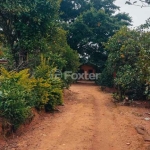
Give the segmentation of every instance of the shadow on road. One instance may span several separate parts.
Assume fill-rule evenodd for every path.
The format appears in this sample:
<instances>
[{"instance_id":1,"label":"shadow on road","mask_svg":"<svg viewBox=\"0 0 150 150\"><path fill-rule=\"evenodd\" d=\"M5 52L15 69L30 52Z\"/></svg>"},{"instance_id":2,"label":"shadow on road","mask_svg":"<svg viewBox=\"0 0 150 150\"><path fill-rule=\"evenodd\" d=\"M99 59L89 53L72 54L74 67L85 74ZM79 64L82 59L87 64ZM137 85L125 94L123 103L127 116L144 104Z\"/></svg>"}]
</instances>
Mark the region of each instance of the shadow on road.
<instances>
[{"instance_id":1,"label":"shadow on road","mask_svg":"<svg viewBox=\"0 0 150 150\"><path fill-rule=\"evenodd\" d=\"M78 81L74 84L79 84L85 86L96 86L96 83L94 81L90 81L82 80L83 81Z\"/></svg>"}]
</instances>

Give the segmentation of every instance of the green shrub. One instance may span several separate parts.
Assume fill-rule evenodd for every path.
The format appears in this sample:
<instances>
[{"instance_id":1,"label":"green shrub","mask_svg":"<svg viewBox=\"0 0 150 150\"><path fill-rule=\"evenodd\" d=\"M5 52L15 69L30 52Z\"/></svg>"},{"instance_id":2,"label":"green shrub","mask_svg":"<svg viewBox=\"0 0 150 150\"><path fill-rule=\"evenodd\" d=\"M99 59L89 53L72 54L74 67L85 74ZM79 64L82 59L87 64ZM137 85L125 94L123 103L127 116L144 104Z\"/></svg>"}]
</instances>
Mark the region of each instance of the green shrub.
<instances>
[{"instance_id":1,"label":"green shrub","mask_svg":"<svg viewBox=\"0 0 150 150\"><path fill-rule=\"evenodd\" d=\"M29 74L29 70L27 69L23 70L19 72L13 71L8 72L6 69L0 67L0 116L5 119L7 123L11 125L13 131L14 131L23 123L29 118L33 116L31 110L32 107L35 107L40 110L43 109L46 111L54 110L55 109L57 105L61 105L63 103L62 88L62 82L60 78L55 78L55 73L56 69L48 65L48 60L46 60L42 55L41 59L41 63L36 69L33 77Z\"/></svg>"},{"instance_id":2,"label":"green shrub","mask_svg":"<svg viewBox=\"0 0 150 150\"><path fill-rule=\"evenodd\" d=\"M37 99L36 104L35 102L35 107L38 109L45 109L46 111L55 109L56 106L63 103L62 96L62 82L60 78L55 77L55 75L56 69L49 65L49 61L45 59L42 55L41 57L41 61L40 65L36 68L35 73L34 75L37 81L36 86L35 86L33 91L34 91L35 96Z\"/></svg>"},{"instance_id":3,"label":"green shrub","mask_svg":"<svg viewBox=\"0 0 150 150\"><path fill-rule=\"evenodd\" d=\"M131 100L134 99L149 99L150 80L150 70L149 66L150 66L149 56L150 52L149 50L150 46L150 32L141 32L134 30L130 30L130 29L126 27L124 27L118 31L113 37L111 37L105 45L105 47L108 52L108 57L107 61L106 68L110 68L111 72L115 72L116 73L116 77L114 80L114 84L118 91L117 95L118 94L117 98L120 98L122 101L125 95ZM108 82L112 83L111 79L109 78L108 78L110 74L106 71L106 75L100 77L102 78L100 81L105 84ZM104 72L105 74L105 69Z\"/></svg>"},{"instance_id":4,"label":"green shrub","mask_svg":"<svg viewBox=\"0 0 150 150\"><path fill-rule=\"evenodd\" d=\"M72 76L68 76L67 78L64 77L64 73L62 79L63 83L63 87L69 89L69 88L71 85L72 84L76 82L76 80L74 80L70 77Z\"/></svg>"},{"instance_id":5,"label":"green shrub","mask_svg":"<svg viewBox=\"0 0 150 150\"><path fill-rule=\"evenodd\" d=\"M49 100L45 106L45 111L49 111L54 110L57 105L62 105L63 103L62 90L58 88L59 89L55 88L52 90L51 91L49 95Z\"/></svg>"},{"instance_id":6,"label":"green shrub","mask_svg":"<svg viewBox=\"0 0 150 150\"><path fill-rule=\"evenodd\" d=\"M105 68L101 74L99 76L97 81L96 82L97 84L101 86L112 87L114 86L114 79L113 75L110 71L110 70L107 69L109 68Z\"/></svg>"},{"instance_id":7,"label":"green shrub","mask_svg":"<svg viewBox=\"0 0 150 150\"><path fill-rule=\"evenodd\" d=\"M24 123L26 119L30 117L32 115L31 111L31 107L28 105L29 99L26 98L31 98L31 92L35 84L35 80L29 78L29 74L27 69L19 72L20 73L14 72L16 71L9 72L3 68L1 68L0 71L1 72L0 79L0 113L1 117L5 118L12 126L14 131L18 128L20 124Z\"/></svg>"}]
</instances>

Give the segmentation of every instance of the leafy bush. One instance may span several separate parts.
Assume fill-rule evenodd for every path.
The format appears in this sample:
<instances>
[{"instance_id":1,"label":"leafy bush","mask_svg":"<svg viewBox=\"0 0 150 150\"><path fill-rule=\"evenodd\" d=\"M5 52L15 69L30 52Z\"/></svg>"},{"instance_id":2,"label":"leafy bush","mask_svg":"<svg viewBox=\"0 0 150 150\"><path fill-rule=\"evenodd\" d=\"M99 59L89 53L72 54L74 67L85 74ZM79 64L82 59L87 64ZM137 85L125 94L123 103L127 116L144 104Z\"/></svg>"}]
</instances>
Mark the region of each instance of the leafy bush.
<instances>
[{"instance_id":1,"label":"leafy bush","mask_svg":"<svg viewBox=\"0 0 150 150\"><path fill-rule=\"evenodd\" d=\"M150 87L150 81L149 83L150 75L150 67L149 69L150 63L149 59L150 51L149 52L150 44L150 33L140 32L135 30L131 30L126 27L124 27L121 29L111 38L109 40L105 45L105 47L108 52L108 58L106 66L106 68L102 74L107 74L103 76L101 76L101 81L104 81L101 83L105 83L106 82L103 82L108 80L108 82L112 83L112 80L109 81L109 78L105 78L111 76L110 71L116 73L116 77L114 80L114 84L118 90L118 96L122 101L125 95L126 95L131 99L142 99L146 97L149 99ZM107 68L109 68L108 72L107 73Z\"/></svg>"},{"instance_id":2,"label":"leafy bush","mask_svg":"<svg viewBox=\"0 0 150 150\"><path fill-rule=\"evenodd\" d=\"M35 82L34 78L29 78L29 74L28 69L21 71L18 73L14 71L10 72L9 72L3 68L0 68L1 75L0 76L0 115L6 119L12 125L14 132L19 126L19 125L23 123L28 118L32 115L31 111L31 107L28 105L29 101L28 97L29 98L31 98L31 92L34 86L35 86Z\"/></svg>"},{"instance_id":3,"label":"leafy bush","mask_svg":"<svg viewBox=\"0 0 150 150\"><path fill-rule=\"evenodd\" d=\"M75 81L75 80L70 77L72 76L65 77L65 76L64 72L62 78L63 83L63 87L69 89L69 88L71 85L72 84L77 81Z\"/></svg>"},{"instance_id":4,"label":"leafy bush","mask_svg":"<svg viewBox=\"0 0 150 150\"><path fill-rule=\"evenodd\" d=\"M55 109L56 106L63 103L62 96L62 82L59 78L55 77L55 73L56 69L47 64L49 64L49 60L46 60L42 55L41 58L41 64L36 68L35 73L34 75L37 81L36 86L34 88L34 92L35 96L37 99L36 104L35 102L35 107L38 109L43 109L43 108L47 110L51 110Z\"/></svg>"},{"instance_id":5,"label":"leafy bush","mask_svg":"<svg viewBox=\"0 0 150 150\"><path fill-rule=\"evenodd\" d=\"M55 78L55 71L57 70L48 64L48 60L42 56L41 57L41 63L36 69L34 73L34 76L31 76L28 69L23 70L19 72L14 71L10 71L10 72L5 69L1 67L0 70L0 116L8 121L5 121L12 126L12 130L14 131L23 123L29 118L32 116L31 107L35 107L40 110L43 109L46 111L54 110L55 109L57 105L61 105L63 103L62 88L62 82L60 78Z\"/></svg>"},{"instance_id":6,"label":"leafy bush","mask_svg":"<svg viewBox=\"0 0 150 150\"><path fill-rule=\"evenodd\" d=\"M114 82L113 73L111 72L111 68L110 70L107 66L107 68L105 68L99 76L97 81L96 82L97 84L101 86L112 87L114 86Z\"/></svg>"},{"instance_id":7,"label":"leafy bush","mask_svg":"<svg viewBox=\"0 0 150 150\"><path fill-rule=\"evenodd\" d=\"M62 105L63 101L62 98L63 100L62 94L62 90L58 88L54 88L53 91L52 89L48 97L49 99L45 106L45 111L49 111L54 110L57 105Z\"/></svg>"},{"instance_id":8,"label":"leafy bush","mask_svg":"<svg viewBox=\"0 0 150 150\"><path fill-rule=\"evenodd\" d=\"M123 65L125 66L121 66L118 71L117 74L116 78L114 80L115 86L118 87L119 91L123 94L119 95L125 97L123 96L127 95L129 99L137 99L144 98L144 86L140 80L140 76L138 72L137 73L136 68L133 68L129 65ZM119 98L122 99L122 97Z\"/></svg>"},{"instance_id":9,"label":"leafy bush","mask_svg":"<svg viewBox=\"0 0 150 150\"><path fill-rule=\"evenodd\" d=\"M142 34L140 38L140 41L142 45L142 47L139 54L139 58L137 64L138 67L139 65L140 78L143 83L145 83L145 94L147 97L147 99L150 99L150 32L145 32L147 33Z\"/></svg>"}]
</instances>

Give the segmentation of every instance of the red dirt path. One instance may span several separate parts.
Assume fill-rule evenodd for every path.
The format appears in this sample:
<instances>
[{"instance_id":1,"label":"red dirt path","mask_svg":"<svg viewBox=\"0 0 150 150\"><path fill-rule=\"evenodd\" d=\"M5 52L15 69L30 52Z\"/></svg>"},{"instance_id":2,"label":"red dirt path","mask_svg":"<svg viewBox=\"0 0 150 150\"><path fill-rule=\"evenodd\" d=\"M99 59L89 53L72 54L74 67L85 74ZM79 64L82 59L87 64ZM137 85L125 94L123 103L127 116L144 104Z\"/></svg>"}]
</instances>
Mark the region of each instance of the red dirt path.
<instances>
[{"instance_id":1,"label":"red dirt path","mask_svg":"<svg viewBox=\"0 0 150 150\"><path fill-rule=\"evenodd\" d=\"M143 120L146 112L150 111L150 110L143 108L138 108L122 106L116 106L112 101L112 97L110 93L101 92L99 87L91 83L78 83L71 86L70 90L65 90L64 97L65 101L64 102L65 105L59 107L60 111L59 113L47 114L41 113L41 115L37 114L31 124L27 126L22 130L20 129L13 139L9 139L8 141L0 141L0 149L3 150L146 150L149 143L144 142L142 136L137 133L135 129L135 125L143 125L146 129L150 131L149 129L150 121Z\"/></svg>"}]
</instances>

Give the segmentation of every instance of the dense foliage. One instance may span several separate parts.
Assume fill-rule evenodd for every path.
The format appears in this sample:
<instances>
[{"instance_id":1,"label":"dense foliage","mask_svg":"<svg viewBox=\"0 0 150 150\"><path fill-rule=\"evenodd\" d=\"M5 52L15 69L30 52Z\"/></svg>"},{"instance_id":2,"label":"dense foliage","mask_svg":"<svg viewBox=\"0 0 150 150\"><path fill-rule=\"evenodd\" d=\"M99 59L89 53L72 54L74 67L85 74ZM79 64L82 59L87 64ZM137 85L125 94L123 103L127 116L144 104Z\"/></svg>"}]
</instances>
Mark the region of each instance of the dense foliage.
<instances>
[{"instance_id":1,"label":"dense foliage","mask_svg":"<svg viewBox=\"0 0 150 150\"><path fill-rule=\"evenodd\" d=\"M149 51L150 45L149 41L150 37L150 33L148 32L140 32L135 30L131 30L126 27L124 27L119 31L111 38L109 40L105 45L105 47L109 53L107 62L106 67L106 69L110 71L108 73L104 70L101 76L105 76L105 78L107 78L111 76L114 81L114 85L118 90L119 95L119 99L123 99L124 95L128 95L130 99L138 99L146 97L149 98L150 90L150 67L149 69L150 63L150 49ZM104 78L100 78L100 82L106 86L108 85L103 82ZM113 76L114 72L116 75L116 77Z\"/></svg>"},{"instance_id":2,"label":"dense foliage","mask_svg":"<svg viewBox=\"0 0 150 150\"><path fill-rule=\"evenodd\" d=\"M47 60L42 56L40 65L36 67L34 75L31 76L30 71L29 69L25 69L19 72L13 71L8 71L2 67L1 66L0 73L1 71L0 80L0 116L6 119L7 119L8 124L10 124L14 132L19 126L19 125L23 123L29 118L33 115L31 109L35 107L35 108L39 110L43 109L46 111L50 111L55 109L57 105L61 105L63 103L62 94L62 83L61 79L57 78L54 76L55 72L55 68L49 65Z\"/></svg>"},{"instance_id":3,"label":"dense foliage","mask_svg":"<svg viewBox=\"0 0 150 150\"><path fill-rule=\"evenodd\" d=\"M77 71L79 64L79 57L76 51L71 49L67 42L66 31L62 28L62 24L59 19L60 0L35 0L31 1L27 0L23 1L22 0L6 1L2 0L0 4L0 58L6 59L8 60L8 64L2 67L0 71L0 115L4 120L4 129L9 125L11 126L11 130L15 131L20 125L33 115L31 109L35 108L39 110L43 109L46 111L50 111L55 109L57 105L63 104L62 95L62 91L64 86L68 86L72 81L69 82L60 77L58 78L55 77L56 69L62 72L66 70L73 71Z\"/></svg>"},{"instance_id":4,"label":"dense foliage","mask_svg":"<svg viewBox=\"0 0 150 150\"><path fill-rule=\"evenodd\" d=\"M47 34L49 31L52 37L54 33L50 32L54 30L56 21L58 14L57 12L59 8L59 0L54 1L52 0L45 1L41 0L25 1L19 1L17 0L13 1L9 0L7 1L1 1L0 6L0 26L2 29L1 31L3 35L4 35L11 52L14 58L17 67L19 64L19 52L27 53L28 52L35 53L39 50L43 50L44 39L47 38L48 34Z\"/></svg>"},{"instance_id":5,"label":"dense foliage","mask_svg":"<svg viewBox=\"0 0 150 150\"><path fill-rule=\"evenodd\" d=\"M29 101L28 97L29 98L31 98L31 92L35 85L35 79L31 78L29 80L29 70L23 70L18 73L14 71L9 72L3 68L1 68L0 73L1 71L0 81L1 85L0 86L0 116L5 118L9 124L11 124L13 128L11 128L15 131L18 128L20 124L24 123L27 118L30 117L31 113L31 107L27 104ZM32 103L32 99L30 99L31 101Z\"/></svg>"},{"instance_id":6,"label":"dense foliage","mask_svg":"<svg viewBox=\"0 0 150 150\"><path fill-rule=\"evenodd\" d=\"M36 67L34 74L36 81L36 85L34 89L34 92L36 99L35 107L38 109L42 109L43 107L46 111L53 110L54 110L56 106L62 104L62 82L60 78L55 77L55 73L56 69L49 65L49 61L47 60L42 56L41 57L41 63L40 65Z\"/></svg>"},{"instance_id":7,"label":"dense foliage","mask_svg":"<svg viewBox=\"0 0 150 150\"><path fill-rule=\"evenodd\" d=\"M131 25L131 19L128 15L128 14L123 13L113 14L120 8L113 4L114 0L103 1L101 0L92 0L88 1L84 0L80 1L81 0L71 1L63 0L61 6L61 11L63 12L61 18L62 20L66 21L66 25L65 28L67 28L69 32L68 33L68 43L72 49L73 49L77 50L80 55L80 59L82 63L89 62L98 66L100 70L102 70L104 66L105 62L107 58L107 54L102 43L108 41L109 37L110 37L118 30L124 25ZM69 13L65 11L64 6L63 8L64 4L68 9L69 7Z\"/></svg>"},{"instance_id":8,"label":"dense foliage","mask_svg":"<svg viewBox=\"0 0 150 150\"><path fill-rule=\"evenodd\" d=\"M74 64L77 63L71 69L76 70L78 66L78 56L68 45L66 39L66 35L65 31L61 28L61 24L59 22L59 16L60 0L45 0L21 1L16 0L14 1L8 0L7 2L3 0L0 4L0 26L1 30L0 31L3 38L1 38L2 42L8 47L8 51L5 53L4 57L8 57L8 54L12 56L12 60L13 65L10 67L16 67L17 69L21 69L25 67L34 67L38 65L40 61L40 53L44 53L45 57L51 57L53 63L60 69L67 66L68 62L70 63L70 59L74 60ZM21 56L25 57L22 59L27 62L22 64ZM70 55L74 58L68 58L68 54L72 54Z\"/></svg>"}]
</instances>

